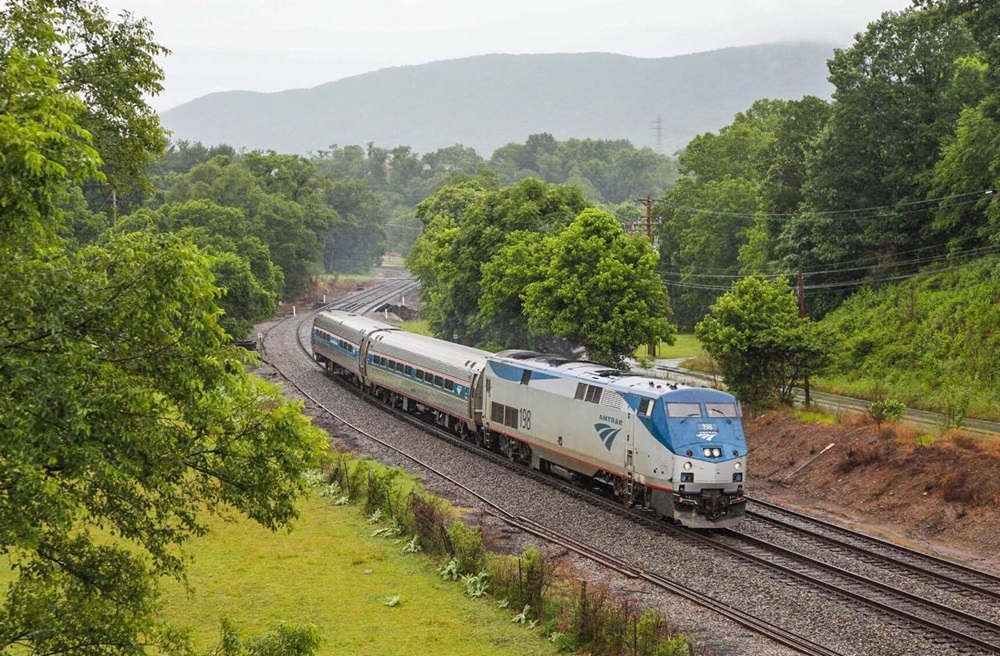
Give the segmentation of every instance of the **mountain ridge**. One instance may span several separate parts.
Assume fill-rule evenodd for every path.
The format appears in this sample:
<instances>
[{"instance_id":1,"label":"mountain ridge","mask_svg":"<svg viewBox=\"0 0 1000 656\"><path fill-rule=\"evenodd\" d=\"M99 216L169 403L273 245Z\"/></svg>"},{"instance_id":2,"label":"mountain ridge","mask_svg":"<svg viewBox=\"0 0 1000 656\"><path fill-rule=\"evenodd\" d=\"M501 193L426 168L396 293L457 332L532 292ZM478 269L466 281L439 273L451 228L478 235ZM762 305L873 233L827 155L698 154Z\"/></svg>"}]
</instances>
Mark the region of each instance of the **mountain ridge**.
<instances>
[{"instance_id":1,"label":"mountain ridge","mask_svg":"<svg viewBox=\"0 0 1000 656\"><path fill-rule=\"evenodd\" d=\"M523 142L530 133L548 132L557 138L627 139L638 146L656 146L653 122L661 115L664 151L671 152L684 146L696 134L723 126L755 100L762 97L795 99L807 94L828 97L833 89L826 79L826 59L833 54L834 45L800 42L729 48L663 58L645 58L609 53L491 54L380 69L305 88L277 92L229 91L208 94L161 113L161 120L175 138L212 144L225 143L241 148L307 153L333 145L376 143L383 146L408 145L420 153L460 143L474 148L484 156L508 142Z\"/></svg>"}]
</instances>

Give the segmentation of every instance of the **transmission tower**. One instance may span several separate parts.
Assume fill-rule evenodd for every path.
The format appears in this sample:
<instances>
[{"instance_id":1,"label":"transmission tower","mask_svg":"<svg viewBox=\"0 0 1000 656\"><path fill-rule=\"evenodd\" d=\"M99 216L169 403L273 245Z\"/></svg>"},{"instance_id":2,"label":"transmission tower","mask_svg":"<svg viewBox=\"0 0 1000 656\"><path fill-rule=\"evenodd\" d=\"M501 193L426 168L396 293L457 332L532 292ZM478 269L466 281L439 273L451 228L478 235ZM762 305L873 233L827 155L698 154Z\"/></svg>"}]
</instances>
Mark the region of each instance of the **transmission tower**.
<instances>
[{"instance_id":1,"label":"transmission tower","mask_svg":"<svg viewBox=\"0 0 1000 656\"><path fill-rule=\"evenodd\" d=\"M656 141L656 153L663 155L663 126L662 115L658 114L652 125L652 129L655 135Z\"/></svg>"}]
</instances>

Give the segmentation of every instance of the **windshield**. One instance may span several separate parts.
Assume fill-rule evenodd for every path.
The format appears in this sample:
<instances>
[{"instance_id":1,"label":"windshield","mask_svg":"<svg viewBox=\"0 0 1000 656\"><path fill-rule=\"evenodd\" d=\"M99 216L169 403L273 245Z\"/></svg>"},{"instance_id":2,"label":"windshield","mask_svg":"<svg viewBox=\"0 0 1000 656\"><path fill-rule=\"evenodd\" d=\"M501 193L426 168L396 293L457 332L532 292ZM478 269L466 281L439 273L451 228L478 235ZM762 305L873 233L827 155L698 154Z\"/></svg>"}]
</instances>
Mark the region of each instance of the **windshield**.
<instances>
[{"instance_id":1,"label":"windshield","mask_svg":"<svg viewBox=\"0 0 1000 656\"><path fill-rule=\"evenodd\" d=\"M732 403L706 403L706 409L709 417L738 418L738 413L736 405Z\"/></svg>"},{"instance_id":2,"label":"windshield","mask_svg":"<svg viewBox=\"0 0 1000 656\"><path fill-rule=\"evenodd\" d=\"M702 417L701 410L699 403L671 403L666 403L667 415L672 418Z\"/></svg>"}]
</instances>

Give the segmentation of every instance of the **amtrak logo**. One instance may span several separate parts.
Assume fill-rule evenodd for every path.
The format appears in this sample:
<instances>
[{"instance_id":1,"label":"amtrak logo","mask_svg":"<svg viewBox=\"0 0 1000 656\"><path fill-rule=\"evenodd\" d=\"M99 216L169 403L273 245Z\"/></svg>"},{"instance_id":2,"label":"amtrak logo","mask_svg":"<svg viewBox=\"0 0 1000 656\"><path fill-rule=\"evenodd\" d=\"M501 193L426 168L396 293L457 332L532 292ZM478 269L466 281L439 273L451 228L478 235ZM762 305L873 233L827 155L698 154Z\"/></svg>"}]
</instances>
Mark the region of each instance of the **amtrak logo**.
<instances>
[{"instance_id":1,"label":"amtrak logo","mask_svg":"<svg viewBox=\"0 0 1000 656\"><path fill-rule=\"evenodd\" d=\"M607 424L601 423L594 424L594 426L598 433L599 437L609 452L611 449L614 441L622 428L616 428Z\"/></svg>"},{"instance_id":2,"label":"amtrak logo","mask_svg":"<svg viewBox=\"0 0 1000 656\"><path fill-rule=\"evenodd\" d=\"M711 423L698 423L698 431L696 436L707 441L711 441L715 437L718 432L717 427Z\"/></svg>"}]
</instances>

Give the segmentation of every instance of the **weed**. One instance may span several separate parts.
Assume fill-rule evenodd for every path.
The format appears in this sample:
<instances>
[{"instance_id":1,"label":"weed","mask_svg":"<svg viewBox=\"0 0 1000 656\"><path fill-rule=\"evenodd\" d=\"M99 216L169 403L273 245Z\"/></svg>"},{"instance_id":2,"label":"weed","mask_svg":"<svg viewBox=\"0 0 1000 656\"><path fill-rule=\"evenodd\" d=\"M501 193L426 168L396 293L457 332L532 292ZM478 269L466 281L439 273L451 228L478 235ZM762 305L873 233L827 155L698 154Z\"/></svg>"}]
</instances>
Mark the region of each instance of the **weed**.
<instances>
[{"instance_id":1,"label":"weed","mask_svg":"<svg viewBox=\"0 0 1000 656\"><path fill-rule=\"evenodd\" d=\"M415 553L422 551L422 548L419 542L419 536L413 536L411 540L403 547L402 552L410 554Z\"/></svg>"},{"instance_id":2,"label":"weed","mask_svg":"<svg viewBox=\"0 0 1000 656\"><path fill-rule=\"evenodd\" d=\"M461 576L459 569L459 565L457 559L451 558L447 563L438 568L437 572L442 579L446 581L457 581Z\"/></svg>"},{"instance_id":3,"label":"weed","mask_svg":"<svg viewBox=\"0 0 1000 656\"><path fill-rule=\"evenodd\" d=\"M404 530L404 527L394 521L389 526L377 528L370 534L374 537L396 538L403 534Z\"/></svg>"},{"instance_id":4,"label":"weed","mask_svg":"<svg viewBox=\"0 0 1000 656\"><path fill-rule=\"evenodd\" d=\"M395 607L399 606L402 602L400 595L396 595L386 599L384 605L388 607Z\"/></svg>"},{"instance_id":5,"label":"weed","mask_svg":"<svg viewBox=\"0 0 1000 656\"><path fill-rule=\"evenodd\" d=\"M517 623L522 624L526 623L529 611L531 610L531 605L525 605L520 613L519 613L512 618L512 623Z\"/></svg>"},{"instance_id":6,"label":"weed","mask_svg":"<svg viewBox=\"0 0 1000 656\"><path fill-rule=\"evenodd\" d=\"M472 598L479 598L485 596L489 590L488 573L482 570L479 574L468 574L463 576L461 580L464 587L466 595Z\"/></svg>"},{"instance_id":7,"label":"weed","mask_svg":"<svg viewBox=\"0 0 1000 656\"><path fill-rule=\"evenodd\" d=\"M380 509L377 509L369 515L367 519L369 524L376 524L380 522L382 518L382 513Z\"/></svg>"}]
</instances>

